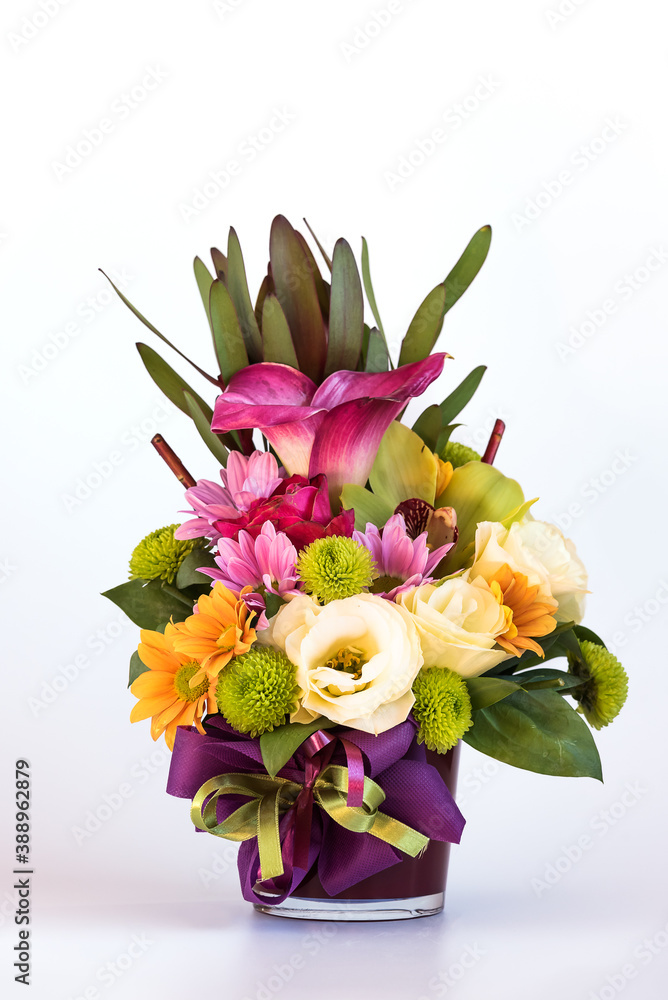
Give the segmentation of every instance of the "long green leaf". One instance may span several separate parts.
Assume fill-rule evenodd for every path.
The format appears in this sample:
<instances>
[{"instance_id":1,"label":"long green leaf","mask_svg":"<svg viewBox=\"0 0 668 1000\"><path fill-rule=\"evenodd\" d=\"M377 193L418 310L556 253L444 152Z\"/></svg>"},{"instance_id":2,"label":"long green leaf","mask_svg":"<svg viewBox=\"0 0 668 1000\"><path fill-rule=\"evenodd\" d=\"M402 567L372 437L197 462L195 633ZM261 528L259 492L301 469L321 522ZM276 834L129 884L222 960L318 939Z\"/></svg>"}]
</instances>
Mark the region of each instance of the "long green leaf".
<instances>
[{"instance_id":1,"label":"long green leaf","mask_svg":"<svg viewBox=\"0 0 668 1000\"><path fill-rule=\"evenodd\" d=\"M310 247L303 235L296 229L295 233L304 253L309 268L313 276L321 312L326 321L329 315L330 303L330 286L323 278Z\"/></svg>"},{"instance_id":2,"label":"long green leaf","mask_svg":"<svg viewBox=\"0 0 668 1000\"><path fill-rule=\"evenodd\" d=\"M399 366L422 360L430 354L441 331L446 303L446 284L440 283L424 299L414 316L402 343L399 360Z\"/></svg>"},{"instance_id":3,"label":"long green leaf","mask_svg":"<svg viewBox=\"0 0 668 1000\"><path fill-rule=\"evenodd\" d=\"M221 466L226 467L229 455L229 451L219 436L210 430L211 419L201 408L197 400L189 391L184 391L184 397L186 402L187 410L193 421L197 430L205 444Z\"/></svg>"},{"instance_id":4,"label":"long green leaf","mask_svg":"<svg viewBox=\"0 0 668 1000\"><path fill-rule=\"evenodd\" d=\"M362 236L362 274L365 292L377 326L384 339L385 335L383 326L377 305L371 278L370 272L369 253L366 239Z\"/></svg>"},{"instance_id":5,"label":"long green leaf","mask_svg":"<svg viewBox=\"0 0 668 1000\"><path fill-rule=\"evenodd\" d=\"M194 368L205 378L209 381L218 386L218 380L206 372L202 369L164 336L158 329L140 313L110 279L105 272L100 269L101 273L105 276L118 296L131 311L145 326L178 354Z\"/></svg>"},{"instance_id":6,"label":"long green leaf","mask_svg":"<svg viewBox=\"0 0 668 1000\"><path fill-rule=\"evenodd\" d=\"M215 350L221 375L226 385L236 372L248 366L249 360L241 327L230 293L222 281L218 279L211 283L209 309Z\"/></svg>"},{"instance_id":7,"label":"long green leaf","mask_svg":"<svg viewBox=\"0 0 668 1000\"><path fill-rule=\"evenodd\" d=\"M486 370L486 366L477 366L439 406L443 427L448 426L468 403L477 389Z\"/></svg>"},{"instance_id":8,"label":"long green leaf","mask_svg":"<svg viewBox=\"0 0 668 1000\"><path fill-rule=\"evenodd\" d=\"M492 231L490 226L485 226L476 232L465 249L460 258L445 279L446 293L446 301L445 312L449 311L467 289L479 272L487 256L491 241Z\"/></svg>"},{"instance_id":9,"label":"long green leaf","mask_svg":"<svg viewBox=\"0 0 668 1000\"><path fill-rule=\"evenodd\" d=\"M329 375L338 371L355 371L360 357L364 332L364 309L362 287L356 263L350 245L343 239L339 239L334 247L329 320L328 348L325 375Z\"/></svg>"},{"instance_id":10,"label":"long green leaf","mask_svg":"<svg viewBox=\"0 0 668 1000\"><path fill-rule=\"evenodd\" d=\"M295 351L288 323L278 300L274 294L269 293L265 296L262 314L262 332L264 361L286 364L295 369L299 370L299 363Z\"/></svg>"},{"instance_id":11,"label":"long green leaf","mask_svg":"<svg viewBox=\"0 0 668 1000\"><path fill-rule=\"evenodd\" d=\"M185 392L190 392L200 405L204 412L213 415L210 407L194 391L184 379L176 372L171 367L160 355L147 345L142 343L137 343L137 349L148 372L154 381L165 395L185 414L190 415L187 403L185 399Z\"/></svg>"},{"instance_id":12,"label":"long green leaf","mask_svg":"<svg viewBox=\"0 0 668 1000\"><path fill-rule=\"evenodd\" d=\"M227 258L219 249L214 247L210 251L214 267L217 277L227 283L228 263Z\"/></svg>"},{"instance_id":13,"label":"long green leaf","mask_svg":"<svg viewBox=\"0 0 668 1000\"><path fill-rule=\"evenodd\" d=\"M325 327L312 269L297 234L285 217L277 216L272 223L270 241L271 270L277 296L287 320L301 371L315 381L320 381L325 366L327 347Z\"/></svg>"},{"instance_id":14,"label":"long green leaf","mask_svg":"<svg viewBox=\"0 0 668 1000\"><path fill-rule=\"evenodd\" d=\"M337 724L320 716L320 718L306 724L296 723L287 723L261 735L260 740L260 747L263 763L270 776L275 777L306 739L315 732L321 729L331 729Z\"/></svg>"},{"instance_id":15,"label":"long green leaf","mask_svg":"<svg viewBox=\"0 0 668 1000\"><path fill-rule=\"evenodd\" d=\"M329 269L330 273L332 272L332 260L327 254L306 218L303 219L309 231Z\"/></svg>"},{"instance_id":16,"label":"long green leaf","mask_svg":"<svg viewBox=\"0 0 668 1000\"><path fill-rule=\"evenodd\" d=\"M251 362L262 362L262 345L259 329L250 297L242 252L237 235L234 229L230 228L228 242L227 269L227 287L235 307L244 338L248 357Z\"/></svg>"},{"instance_id":17,"label":"long green leaf","mask_svg":"<svg viewBox=\"0 0 668 1000\"><path fill-rule=\"evenodd\" d=\"M361 370L375 373L388 371L393 368L387 344L384 336L376 327L370 328L365 324L362 346L361 363Z\"/></svg>"},{"instance_id":18,"label":"long green leaf","mask_svg":"<svg viewBox=\"0 0 668 1000\"><path fill-rule=\"evenodd\" d=\"M435 452L439 435L442 429L442 421L440 409L438 405L434 404L426 408L414 424L412 429L423 441L426 446L433 452Z\"/></svg>"},{"instance_id":19,"label":"long green leaf","mask_svg":"<svg viewBox=\"0 0 668 1000\"><path fill-rule=\"evenodd\" d=\"M520 690L492 705L474 712L473 725L463 737L464 741L476 749L503 762L538 773L567 776L587 776L602 780L600 759L590 730L580 715L557 692L550 690Z\"/></svg>"},{"instance_id":20,"label":"long green leaf","mask_svg":"<svg viewBox=\"0 0 668 1000\"><path fill-rule=\"evenodd\" d=\"M210 290L214 279L212 277L206 266L200 258L196 256L194 259L194 272L200 294L209 323L211 329L211 319L209 307Z\"/></svg>"}]
</instances>

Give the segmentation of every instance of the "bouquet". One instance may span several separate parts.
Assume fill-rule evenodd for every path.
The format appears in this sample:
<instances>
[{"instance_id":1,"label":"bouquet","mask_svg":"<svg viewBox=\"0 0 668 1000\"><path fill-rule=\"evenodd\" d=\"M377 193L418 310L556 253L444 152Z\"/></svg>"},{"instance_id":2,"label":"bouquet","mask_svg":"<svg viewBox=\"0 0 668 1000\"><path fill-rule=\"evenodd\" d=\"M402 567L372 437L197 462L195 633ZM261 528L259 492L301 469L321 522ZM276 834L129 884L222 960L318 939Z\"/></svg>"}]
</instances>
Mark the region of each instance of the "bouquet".
<instances>
[{"instance_id":1,"label":"bouquet","mask_svg":"<svg viewBox=\"0 0 668 1000\"><path fill-rule=\"evenodd\" d=\"M189 362L214 389L213 409L151 346L137 344L143 363L156 384L193 423L213 456L207 478L195 479L159 434L152 443L185 487L186 519L152 532L132 551L129 580L105 594L141 628L139 645L130 662L131 721L150 720L151 737L164 737L173 754L167 791L191 799L195 827L240 843L239 867L245 899L281 904L316 876L326 896L341 896L379 872L421 857L430 844L459 842L464 823L440 764L462 741L505 763L545 774L602 777L593 732L613 721L625 701L628 677L597 635L582 625L588 575L572 544L555 525L535 519L520 485L493 465L505 426L498 420L483 456L455 440L458 415L476 392L486 369L479 366L453 388L451 355L434 350L446 315L476 276L490 248L490 227L478 230L445 280L430 291L413 317L393 364L371 283L368 248L362 240L361 277L350 244L339 238L330 257L311 232L326 267L323 275L304 236L279 215L271 225L269 266L253 306L237 234L231 228L226 254L212 249L213 276L198 257L194 264L217 363L212 374ZM407 406L442 376L448 387L442 403L427 406L412 427L402 421ZM153 333L188 360L115 289L128 306ZM375 324L365 322L364 292Z\"/></svg>"}]
</instances>

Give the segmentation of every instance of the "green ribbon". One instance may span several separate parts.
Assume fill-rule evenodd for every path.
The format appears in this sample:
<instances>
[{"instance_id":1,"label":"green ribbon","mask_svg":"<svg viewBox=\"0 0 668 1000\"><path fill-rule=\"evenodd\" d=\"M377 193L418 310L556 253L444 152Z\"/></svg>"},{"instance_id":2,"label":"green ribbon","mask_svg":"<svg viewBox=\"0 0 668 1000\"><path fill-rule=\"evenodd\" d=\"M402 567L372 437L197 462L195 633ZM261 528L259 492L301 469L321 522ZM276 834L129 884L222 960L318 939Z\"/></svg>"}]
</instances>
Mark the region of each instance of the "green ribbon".
<instances>
[{"instance_id":1,"label":"green ribbon","mask_svg":"<svg viewBox=\"0 0 668 1000\"><path fill-rule=\"evenodd\" d=\"M243 841L257 837L262 880L276 878L284 873L279 830L279 816L292 807L304 785L279 777L272 777L267 774L227 773L210 779L203 784L194 797L191 810L191 820L197 828L232 841ZM377 783L365 775L362 807L347 806L348 770L343 766L330 764L318 774L313 787L313 799L336 823L353 832L371 834L414 858L429 844L429 838L378 810L386 795ZM222 795L243 795L250 799L219 824L217 820L217 800Z\"/></svg>"}]
</instances>

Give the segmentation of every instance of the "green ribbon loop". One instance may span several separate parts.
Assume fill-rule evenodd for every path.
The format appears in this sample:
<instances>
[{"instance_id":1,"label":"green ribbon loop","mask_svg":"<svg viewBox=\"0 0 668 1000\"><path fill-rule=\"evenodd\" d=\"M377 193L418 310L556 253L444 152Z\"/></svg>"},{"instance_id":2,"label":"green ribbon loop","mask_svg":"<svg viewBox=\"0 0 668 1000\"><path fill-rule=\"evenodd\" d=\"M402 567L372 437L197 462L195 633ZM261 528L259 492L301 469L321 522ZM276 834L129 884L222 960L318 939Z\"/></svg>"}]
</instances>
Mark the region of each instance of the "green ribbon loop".
<instances>
[{"instance_id":1,"label":"green ribbon loop","mask_svg":"<svg viewBox=\"0 0 668 1000\"><path fill-rule=\"evenodd\" d=\"M244 841L257 837L262 880L277 878L284 873L279 830L280 816L293 806L304 785L282 778L259 774L229 773L212 778L203 784L194 797L191 810L191 820L197 828L232 841ZM382 788L369 777L364 778L363 806L347 806L348 769L340 765L328 765L317 777L313 787L313 799L336 823L353 832L371 834L412 857L421 853L429 843L430 838L378 810L385 798ZM217 799L224 795L241 795L250 799L219 824L217 818Z\"/></svg>"}]
</instances>

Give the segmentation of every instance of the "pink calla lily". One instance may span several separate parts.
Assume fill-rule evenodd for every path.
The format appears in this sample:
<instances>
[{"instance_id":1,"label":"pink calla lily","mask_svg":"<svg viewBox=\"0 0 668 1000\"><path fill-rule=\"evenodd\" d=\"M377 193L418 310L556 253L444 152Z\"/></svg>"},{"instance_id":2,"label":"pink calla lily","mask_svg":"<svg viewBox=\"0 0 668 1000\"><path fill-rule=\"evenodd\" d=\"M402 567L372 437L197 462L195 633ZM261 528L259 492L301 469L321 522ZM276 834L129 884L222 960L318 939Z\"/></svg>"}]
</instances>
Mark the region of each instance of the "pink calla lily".
<instances>
[{"instance_id":1,"label":"pink calla lily","mask_svg":"<svg viewBox=\"0 0 668 1000\"><path fill-rule=\"evenodd\" d=\"M447 354L439 353L389 372L372 373L339 371L329 376L319 387L307 376L291 367L275 363L261 363L246 367L232 376L226 389L216 400L212 425L213 432L224 432L252 427L258 427L274 448L291 475L297 474L310 477L323 473L327 476L332 503L337 506L340 491L344 483L365 484L384 433L412 397L419 396L440 375Z\"/></svg>"}]
</instances>

